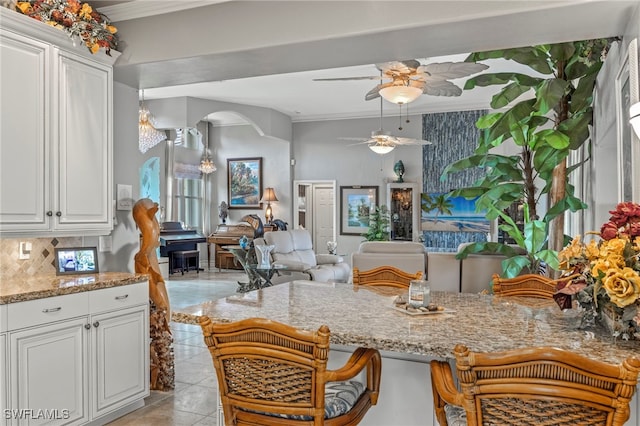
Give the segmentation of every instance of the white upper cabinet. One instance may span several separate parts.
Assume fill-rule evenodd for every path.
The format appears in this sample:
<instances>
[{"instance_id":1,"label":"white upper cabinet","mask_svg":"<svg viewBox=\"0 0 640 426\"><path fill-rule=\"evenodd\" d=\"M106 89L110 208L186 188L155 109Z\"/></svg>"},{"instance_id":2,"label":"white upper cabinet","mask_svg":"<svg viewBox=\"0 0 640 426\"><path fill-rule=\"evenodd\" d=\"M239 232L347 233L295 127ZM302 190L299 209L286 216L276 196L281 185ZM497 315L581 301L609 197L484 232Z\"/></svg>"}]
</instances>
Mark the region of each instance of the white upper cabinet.
<instances>
[{"instance_id":1,"label":"white upper cabinet","mask_svg":"<svg viewBox=\"0 0 640 426\"><path fill-rule=\"evenodd\" d=\"M92 56L84 46L76 47L64 32L12 11L5 9L0 11L3 27L0 31L1 138L0 143L0 233L5 236L18 235L96 235L107 234L112 230L113 110L113 75L112 66L115 59L101 52Z\"/></svg>"}]
</instances>

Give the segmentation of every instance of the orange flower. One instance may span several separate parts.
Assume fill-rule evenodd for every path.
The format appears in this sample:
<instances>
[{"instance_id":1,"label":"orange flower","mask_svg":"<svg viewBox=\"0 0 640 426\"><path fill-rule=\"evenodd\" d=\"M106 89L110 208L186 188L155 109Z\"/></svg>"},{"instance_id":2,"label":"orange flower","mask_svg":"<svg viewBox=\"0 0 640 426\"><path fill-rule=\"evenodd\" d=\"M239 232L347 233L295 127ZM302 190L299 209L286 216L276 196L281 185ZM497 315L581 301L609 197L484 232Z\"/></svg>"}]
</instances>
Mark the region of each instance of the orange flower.
<instances>
[{"instance_id":1,"label":"orange flower","mask_svg":"<svg viewBox=\"0 0 640 426\"><path fill-rule=\"evenodd\" d=\"M85 20L91 20L92 18L91 13L92 15L93 10L91 6L87 3L84 3L79 14L80 17Z\"/></svg>"},{"instance_id":2,"label":"orange flower","mask_svg":"<svg viewBox=\"0 0 640 426\"><path fill-rule=\"evenodd\" d=\"M32 11L33 10L30 2L26 1L28 2L17 2L17 5L16 5L23 14L30 14Z\"/></svg>"}]
</instances>

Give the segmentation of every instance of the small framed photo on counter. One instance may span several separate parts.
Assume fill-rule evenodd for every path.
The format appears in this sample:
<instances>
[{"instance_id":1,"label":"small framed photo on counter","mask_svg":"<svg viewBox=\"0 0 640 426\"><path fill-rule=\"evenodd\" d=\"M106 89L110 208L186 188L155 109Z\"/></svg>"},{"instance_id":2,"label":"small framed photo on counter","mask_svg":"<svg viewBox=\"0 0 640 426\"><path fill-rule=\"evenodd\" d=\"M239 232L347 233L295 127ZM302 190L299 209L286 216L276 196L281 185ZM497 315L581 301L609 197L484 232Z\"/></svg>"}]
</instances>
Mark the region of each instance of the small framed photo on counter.
<instances>
[{"instance_id":1,"label":"small framed photo on counter","mask_svg":"<svg viewBox=\"0 0 640 426\"><path fill-rule=\"evenodd\" d=\"M55 248L55 259L56 275L83 274L93 274L99 272L97 251L96 247L78 247L76 248Z\"/></svg>"}]
</instances>

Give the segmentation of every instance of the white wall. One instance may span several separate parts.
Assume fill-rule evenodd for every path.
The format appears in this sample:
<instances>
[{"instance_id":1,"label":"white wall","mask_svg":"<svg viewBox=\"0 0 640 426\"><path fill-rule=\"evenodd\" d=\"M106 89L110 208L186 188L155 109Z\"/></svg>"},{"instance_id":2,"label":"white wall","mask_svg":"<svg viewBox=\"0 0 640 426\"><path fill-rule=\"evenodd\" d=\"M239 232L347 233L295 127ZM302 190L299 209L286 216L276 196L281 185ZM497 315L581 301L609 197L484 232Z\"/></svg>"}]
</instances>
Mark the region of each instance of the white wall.
<instances>
[{"instance_id":1,"label":"white wall","mask_svg":"<svg viewBox=\"0 0 640 426\"><path fill-rule=\"evenodd\" d=\"M212 230L219 222L217 206L224 200L228 203L227 176L227 159L234 158L245 158L262 157L262 170L263 188L273 187L279 201L272 204L274 218L279 218L292 225L291 206L291 181L292 183L290 160L290 145L287 141L260 136L252 126L246 125L239 125L235 126L210 127L210 149L212 153L214 162L219 169L211 175L211 183L213 188L212 201ZM228 224L238 223L243 216L249 214L258 214L263 221L266 205L261 209L229 209Z\"/></svg>"},{"instance_id":2,"label":"white wall","mask_svg":"<svg viewBox=\"0 0 640 426\"><path fill-rule=\"evenodd\" d=\"M610 216L609 211L613 209L619 201L618 177L621 172L618 162L618 156L617 135L618 131L617 116L617 93L615 81L628 53L628 45L631 40L640 36L640 8L637 7L620 43L610 51L597 80L597 95L594 116L594 136L593 157L589 166L592 172L592 190L590 207L585 224L585 231L598 230L602 223L606 222ZM640 164L639 150L636 143L636 149L633 161L635 170ZM634 201L640 201L636 189ZM634 183L638 189L639 184L637 178Z\"/></svg>"},{"instance_id":3,"label":"white wall","mask_svg":"<svg viewBox=\"0 0 640 426\"><path fill-rule=\"evenodd\" d=\"M296 161L293 180L336 180L337 234L338 249L339 253L350 253L357 250L360 243L365 238L358 236L340 235L340 186L367 185L379 186L379 204L386 204L386 183L394 181L396 177L393 171L393 166L398 160L402 160L406 171L403 179L407 182L417 182L422 191L422 146L398 147L388 154L384 155L375 154L364 144L351 146L355 141L340 140L339 137L369 137L372 131L380 129L380 118L339 120L293 123L293 157ZM399 117L390 117L383 120L382 127L396 136L422 139L422 116L410 116L410 123L402 122L403 130L398 131Z\"/></svg>"}]
</instances>

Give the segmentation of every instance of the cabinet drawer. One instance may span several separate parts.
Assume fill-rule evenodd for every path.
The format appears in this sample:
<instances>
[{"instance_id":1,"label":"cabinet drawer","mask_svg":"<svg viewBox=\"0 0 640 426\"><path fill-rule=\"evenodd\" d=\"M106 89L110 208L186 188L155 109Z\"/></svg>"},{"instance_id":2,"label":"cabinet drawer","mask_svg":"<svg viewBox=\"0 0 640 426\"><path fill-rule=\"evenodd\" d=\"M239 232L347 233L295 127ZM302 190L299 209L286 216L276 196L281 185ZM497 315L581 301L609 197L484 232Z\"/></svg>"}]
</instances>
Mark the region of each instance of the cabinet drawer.
<instances>
[{"instance_id":1,"label":"cabinet drawer","mask_svg":"<svg viewBox=\"0 0 640 426\"><path fill-rule=\"evenodd\" d=\"M8 329L12 330L69 319L80 316L88 315L89 309L88 292L79 293L52 297L23 302L8 304Z\"/></svg>"},{"instance_id":2,"label":"cabinet drawer","mask_svg":"<svg viewBox=\"0 0 640 426\"><path fill-rule=\"evenodd\" d=\"M118 309L120 309L142 304L147 304L149 299L148 292L148 282L142 282L134 284L115 287L89 292L89 305L92 314Z\"/></svg>"}]
</instances>

